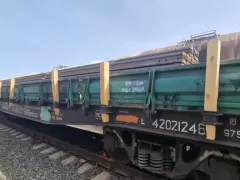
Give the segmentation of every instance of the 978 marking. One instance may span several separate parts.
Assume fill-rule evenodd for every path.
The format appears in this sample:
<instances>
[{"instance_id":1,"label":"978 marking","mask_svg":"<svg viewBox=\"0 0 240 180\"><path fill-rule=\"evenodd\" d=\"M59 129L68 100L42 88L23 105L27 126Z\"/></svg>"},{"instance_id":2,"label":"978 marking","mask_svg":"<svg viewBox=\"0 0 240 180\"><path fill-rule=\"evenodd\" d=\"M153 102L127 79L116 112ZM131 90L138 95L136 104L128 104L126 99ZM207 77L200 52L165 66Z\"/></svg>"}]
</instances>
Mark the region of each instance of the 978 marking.
<instances>
[{"instance_id":1,"label":"978 marking","mask_svg":"<svg viewBox=\"0 0 240 180\"><path fill-rule=\"evenodd\" d=\"M205 129L205 125L201 123L196 123L190 124L186 121L167 120L164 119L157 119L151 124L156 128L158 128L163 130L174 131L184 133L189 133L196 134L204 136L206 134Z\"/></svg>"},{"instance_id":2,"label":"978 marking","mask_svg":"<svg viewBox=\"0 0 240 180\"><path fill-rule=\"evenodd\" d=\"M224 129L224 136L227 137L232 138L236 138L240 139L240 130L226 129Z\"/></svg>"}]
</instances>

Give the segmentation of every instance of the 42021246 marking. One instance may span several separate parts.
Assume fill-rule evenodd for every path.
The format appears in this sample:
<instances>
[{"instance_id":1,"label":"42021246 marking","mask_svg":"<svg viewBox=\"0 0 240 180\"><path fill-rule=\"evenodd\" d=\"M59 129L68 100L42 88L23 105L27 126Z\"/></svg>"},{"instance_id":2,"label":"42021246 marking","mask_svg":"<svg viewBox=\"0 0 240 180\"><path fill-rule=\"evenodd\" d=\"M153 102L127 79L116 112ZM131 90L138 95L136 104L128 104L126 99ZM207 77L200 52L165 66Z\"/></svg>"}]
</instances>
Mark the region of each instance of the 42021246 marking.
<instances>
[{"instance_id":1,"label":"42021246 marking","mask_svg":"<svg viewBox=\"0 0 240 180\"><path fill-rule=\"evenodd\" d=\"M181 121L161 119L156 119L152 124L153 127L156 128L169 131L174 131L184 133L189 133L204 136L206 134L205 125L206 124L200 123L190 123L186 121Z\"/></svg>"}]
</instances>

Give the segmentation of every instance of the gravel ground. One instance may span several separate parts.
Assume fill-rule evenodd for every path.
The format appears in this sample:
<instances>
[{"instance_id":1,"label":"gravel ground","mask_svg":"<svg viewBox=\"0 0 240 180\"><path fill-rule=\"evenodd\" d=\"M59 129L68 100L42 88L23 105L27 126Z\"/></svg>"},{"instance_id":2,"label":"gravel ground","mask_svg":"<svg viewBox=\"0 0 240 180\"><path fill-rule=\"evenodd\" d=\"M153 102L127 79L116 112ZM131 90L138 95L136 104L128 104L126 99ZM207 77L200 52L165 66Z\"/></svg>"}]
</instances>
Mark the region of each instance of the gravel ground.
<instances>
[{"instance_id":1,"label":"gravel ground","mask_svg":"<svg viewBox=\"0 0 240 180\"><path fill-rule=\"evenodd\" d=\"M96 165L94 169L84 173L81 175L77 174L77 170L82 164L77 163L65 166L61 164L60 160L56 161L50 160L47 155L40 154L40 151L44 149L40 149L34 150L31 148L35 145L40 143L33 140L33 139L25 141L19 140L22 138L16 138L16 136L11 136L9 131L0 130L0 180L21 180L19 179L26 180L73 180L90 179L98 174L103 170Z\"/></svg>"}]
</instances>

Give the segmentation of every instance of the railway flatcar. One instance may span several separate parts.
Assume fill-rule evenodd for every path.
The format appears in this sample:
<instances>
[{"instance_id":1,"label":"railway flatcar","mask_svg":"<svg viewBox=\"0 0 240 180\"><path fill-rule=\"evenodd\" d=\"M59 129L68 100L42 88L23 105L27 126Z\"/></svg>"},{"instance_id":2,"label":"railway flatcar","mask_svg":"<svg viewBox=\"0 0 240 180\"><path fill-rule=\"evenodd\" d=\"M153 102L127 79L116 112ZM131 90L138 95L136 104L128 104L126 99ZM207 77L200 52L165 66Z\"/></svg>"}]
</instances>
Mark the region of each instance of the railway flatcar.
<instances>
[{"instance_id":1,"label":"railway flatcar","mask_svg":"<svg viewBox=\"0 0 240 180\"><path fill-rule=\"evenodd\" d=\"M14 78L0 81L0 110L2 114L20 117L42 123L51 124L75 125L79 126L86 125L102 127L103 131L104 148L111 159L125 164L130 163L138 168L173 179L183 179L192 173L200 179L232 179L239 179L240 145L240 40L239 32L225 35L216 35L214 32L192 36L190 40L183 41L177 45L144 52L133 56L116 59L108 62L96 63L79 67L55 69L49 72Z\"/></svg>"}]
</instances>

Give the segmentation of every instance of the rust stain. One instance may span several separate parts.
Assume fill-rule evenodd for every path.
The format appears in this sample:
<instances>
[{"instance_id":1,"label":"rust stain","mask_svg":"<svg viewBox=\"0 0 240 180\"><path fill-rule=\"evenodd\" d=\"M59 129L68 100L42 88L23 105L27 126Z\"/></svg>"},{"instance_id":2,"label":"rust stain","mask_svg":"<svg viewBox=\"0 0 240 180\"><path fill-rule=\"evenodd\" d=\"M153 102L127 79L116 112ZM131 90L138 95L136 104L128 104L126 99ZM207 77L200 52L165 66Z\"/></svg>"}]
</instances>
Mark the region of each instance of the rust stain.
<instances>
[{"instance_id":1,"label":"rust stain","mask_svg":"<svg viewBox=\"0 0 240 180\"><path fill-rule=\"evenodd\" d=\"M205 99L209 99L210 97L211 96L207 93L205 97L207 98Z\"/></svg>"}]
</instances>

